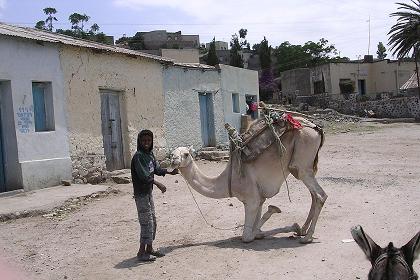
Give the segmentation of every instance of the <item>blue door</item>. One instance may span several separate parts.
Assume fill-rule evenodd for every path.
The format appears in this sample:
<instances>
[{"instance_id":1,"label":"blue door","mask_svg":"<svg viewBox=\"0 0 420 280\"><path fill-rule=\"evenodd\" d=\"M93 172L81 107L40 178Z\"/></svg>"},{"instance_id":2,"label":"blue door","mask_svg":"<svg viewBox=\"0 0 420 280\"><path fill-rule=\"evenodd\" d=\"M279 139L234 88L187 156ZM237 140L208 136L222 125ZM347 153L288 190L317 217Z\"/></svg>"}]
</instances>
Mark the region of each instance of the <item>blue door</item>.
<instances>
[{"instance_id":1,"label":"blue door","mask_svg":"<svg viewBox=\"0 0 420 280\"><path fill-rule=\"evenodd\" d=\"M213 104L212 93L200 93L199 96L200 113L201 127L201 132L203 144L204 147L211 146L215 146L215 136L214 123Z\"/></svg>"},{"instance_id":2,"label":"blue door","mask_svg":"<svg viewBox=\"0 0 420 280\"><path fill-rule=\"evenodd\" d=\"M0 93L0 192L4 192L6 191L5 178L4 166L3 151L3 137L2 128L1 123L2 125L1 114L1 92Z\"/></svg>"}]
</instances>

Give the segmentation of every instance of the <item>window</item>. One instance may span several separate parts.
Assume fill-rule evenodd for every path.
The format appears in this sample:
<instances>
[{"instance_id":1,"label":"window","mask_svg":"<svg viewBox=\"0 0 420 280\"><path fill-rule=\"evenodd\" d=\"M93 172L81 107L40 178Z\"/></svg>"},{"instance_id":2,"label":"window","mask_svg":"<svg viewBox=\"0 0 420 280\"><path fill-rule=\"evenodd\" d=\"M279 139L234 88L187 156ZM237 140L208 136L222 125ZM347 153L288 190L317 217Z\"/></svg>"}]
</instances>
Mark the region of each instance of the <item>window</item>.
<instances>
[{"instance_id":1,"label":"window","mask_svg":"<svg viewBox=\"0 0 420 280\"><path fill-rule=\"evenodd\" d=\"M53 105L52 88L50 82L32 82L33 105L33 109L35 126L35 132L52 131L55 129L54 120L54 112Z\"/></svg>"},{"instance_id":2,"label":"window","mask_svg":"<svg viewBox=\"0 0 420 280\"><path fill-rule=\"evenodd\" d=\"M340 79L339 82L339 86L341 94L349 94L353 93L355 88L354 81L353 81L350 79Z\"/></svg>"},{"instance_id":3,"label":"window","mask_svg":"<svg viewBox=\"0 0 420 280\"><path fill-rule=\"evenodd\" d=\"M233 93L232 96L232 104L233 112L236 113L240 113L239 104L239 94L235 93Z\"/></svg>"}]
</instances>

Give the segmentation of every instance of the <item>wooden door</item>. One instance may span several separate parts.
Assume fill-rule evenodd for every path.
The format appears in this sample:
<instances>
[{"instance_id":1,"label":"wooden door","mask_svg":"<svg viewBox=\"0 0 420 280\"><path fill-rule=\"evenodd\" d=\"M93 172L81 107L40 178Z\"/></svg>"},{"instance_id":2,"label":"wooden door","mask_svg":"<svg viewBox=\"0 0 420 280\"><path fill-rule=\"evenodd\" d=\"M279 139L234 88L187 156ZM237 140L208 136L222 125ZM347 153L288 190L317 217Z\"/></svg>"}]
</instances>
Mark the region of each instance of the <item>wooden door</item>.
<instances>
[{"instance_id":1,"label":"wooden door","mask_svg":"<svg viewBox=\"0 0 420 280\"><path fill-rule=\"evenodd\" d=\"M214 123L213 104L212 93L200 93L199 96L200 113L201 127L201 132L203 144L204 147L211 146L215 146L215 134Z\"/></svg>"},{"instance_id":2,"label":"wooden door","mask_svg":"<svg viewBox=\"0 0 420 280\"><path fill-rule=\"evenodd\" d=\"M106 164L107 170L111 170L110 171L124 168L124 162L122 140L121 120L120 113L119 95L117 92L107 91L101 91L101 108L102 130L103 137L104 151L106 159Z\"/></svg>"}]
</instances>

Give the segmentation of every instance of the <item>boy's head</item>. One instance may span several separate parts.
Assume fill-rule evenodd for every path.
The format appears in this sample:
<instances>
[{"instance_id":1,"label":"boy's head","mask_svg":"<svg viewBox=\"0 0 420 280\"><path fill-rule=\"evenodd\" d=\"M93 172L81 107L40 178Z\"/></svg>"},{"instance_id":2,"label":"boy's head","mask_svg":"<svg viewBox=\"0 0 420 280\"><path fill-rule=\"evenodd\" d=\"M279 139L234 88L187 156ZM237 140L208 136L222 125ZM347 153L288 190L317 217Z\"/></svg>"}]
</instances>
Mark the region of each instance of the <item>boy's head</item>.
<instances>
[{"instance_id":1,"label":"boy's head","mask_svg":"<svg viewBox=\"0 0 420 280\"><path fill-rule=\"evenodd\" d=\"M149 130L143 130L138 134L137 143L137 150L150 151L153 149L153 133Z\"/></svg>"}]
</instances>

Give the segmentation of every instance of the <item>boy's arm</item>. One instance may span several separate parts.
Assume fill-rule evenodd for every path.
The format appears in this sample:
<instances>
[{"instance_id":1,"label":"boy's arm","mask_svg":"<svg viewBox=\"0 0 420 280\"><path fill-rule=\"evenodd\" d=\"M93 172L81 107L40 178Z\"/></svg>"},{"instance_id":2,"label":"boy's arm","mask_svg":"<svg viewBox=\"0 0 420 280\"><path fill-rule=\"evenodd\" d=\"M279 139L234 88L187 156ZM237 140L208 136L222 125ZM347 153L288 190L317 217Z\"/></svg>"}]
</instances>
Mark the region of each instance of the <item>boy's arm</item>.
<instances>
[{"instance_id":1,"label":"boy's arm","mask_svg":"<svg viewBox=\"0 0 420 280\"><path fill-rule=\"evenodd\" d=\"M162 168L161 169L160 165L156 159L154 159L154 174L155 174L159 176L164 176L168 173L167 170L168 169Z\"/></svg>"},{"instance_id":2,"label":"boy's arm","mask_svg":"<svg viewBox=\"0 0 420 280\"><path fill-rule=\"evenodd\" d=\"M166 191L166 186L165 186L161 183L155 180L154 181L153 183L160 189L162 193L165 193Z\"/></svg>"}]
</instances>

